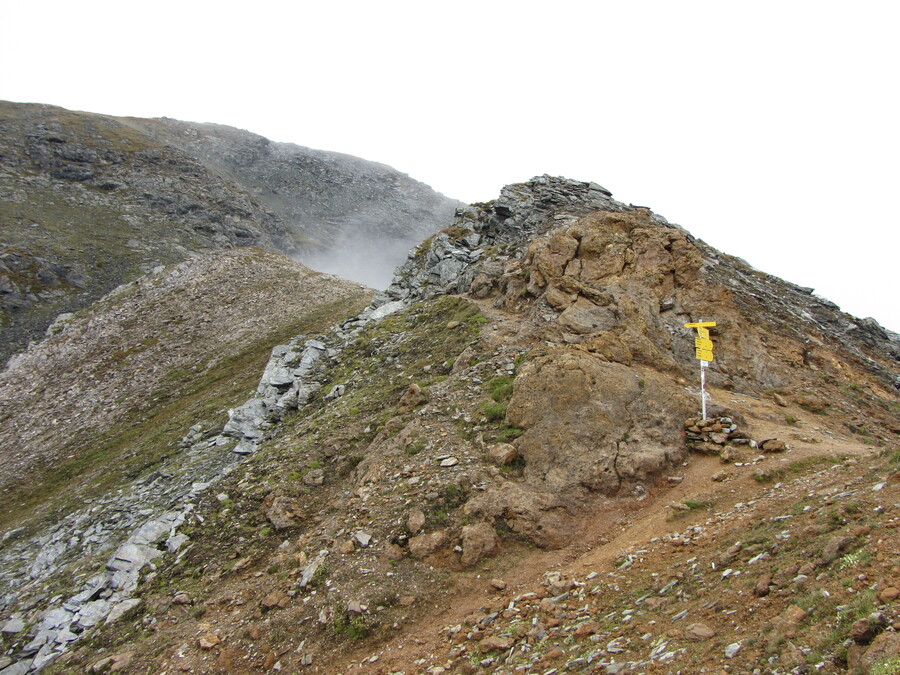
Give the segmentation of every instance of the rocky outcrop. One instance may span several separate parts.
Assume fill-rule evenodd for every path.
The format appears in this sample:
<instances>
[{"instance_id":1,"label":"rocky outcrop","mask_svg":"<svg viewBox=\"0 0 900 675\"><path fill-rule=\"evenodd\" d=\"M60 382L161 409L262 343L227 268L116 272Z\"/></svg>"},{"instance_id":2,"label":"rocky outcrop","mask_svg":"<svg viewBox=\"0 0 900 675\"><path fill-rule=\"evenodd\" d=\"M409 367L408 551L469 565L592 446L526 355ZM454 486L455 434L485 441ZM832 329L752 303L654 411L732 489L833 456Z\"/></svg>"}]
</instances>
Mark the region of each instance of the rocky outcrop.
<instances>
[{"instance_id":1,"label":"rocky outcrop","mask_svg":"<svg viewBox=\"0 0 900 675\"><path fill-rule=\"evenodd\" d=\"M812 368L834 375L858 365L880 380L879 387L895 390L900 359L900 338L870 319L858 319L841 312L837 306L800 288L754 269L742 261L719 252L645 208L633 207L612 200L608 191L595 184L543 176L521 185L507 186L496 201L457 210L456 221L413 251L379 301L415 300L447 293L470 293L477 298L496 298L497 307L525 311L556 321L563 341L580 344L600 357L629 365L634 362L675 373L691 374L693 367L693 344L683 324L705 317L716 319L717 363L710 375L714 384L735 388L776 388L788 381L784 368ZM852 361L854 366L840 364L841 359Z\"/></svg>"},{"instance_id":2,"label":"rocky outcrop","mask_svg":"<svg viewBox=\"0 0 900 675\"><path fill-rule=\"evenodd\" d=\"M525 477L528 484L551 493L563 494L577 488L614 495L623 484L646 481L684 458L680 440L680 423L671 415L674 410L690 411L693 403L681 386L653 371L635 371L623 365L604 362L589 354L565 351L537 358L524 366L518 377L506 418L509 423L528 430L517 442L517 449L525 460Z\"/></svg>"}]
</instances>

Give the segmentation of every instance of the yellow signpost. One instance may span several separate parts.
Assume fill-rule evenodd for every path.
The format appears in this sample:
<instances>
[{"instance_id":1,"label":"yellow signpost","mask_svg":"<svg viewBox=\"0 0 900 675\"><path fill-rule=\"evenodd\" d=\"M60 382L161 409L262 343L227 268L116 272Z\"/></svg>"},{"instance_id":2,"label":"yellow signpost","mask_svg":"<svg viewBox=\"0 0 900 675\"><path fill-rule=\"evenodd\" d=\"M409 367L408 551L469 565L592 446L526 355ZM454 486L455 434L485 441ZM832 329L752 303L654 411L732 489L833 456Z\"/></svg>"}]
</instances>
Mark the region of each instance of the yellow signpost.
<instances>
[{"instance_id":1,"label":"yellow signpost","mask_svg":"<svg viewBox=\"0 0 900 675\"><path fill-rule=\"evenodd\" d=\"M695 357L700 361L701 389L701 400L702 418L706 420L706 410L707 396L705 388L705 371L709 364L714 360L713 351L714 344L710 338L710 334L708 328L716 326L716 322L696 322L683 325L687 328L695 328L697 332L695 339Z\"/></svg>"},{"instance_id":2,"label":"yellow signpost","mask_svg":"<svg viewBox=\"0 0 900 675\"><path fill-rule=\"evenodd\" d=\"M695 345L696 349L701 350L712 352L713 348L713 343L710 339L702 337L696 337L695 340Z\"/></svg>"},{"instance_id":3,"label":"yellow signpost","mask_svg":"<svg viewBox=\"0 0 900 675\"><path fill-rule=\"evenodd\" d=\"M712 350L705 350L698 348L695 351L695 358L703 362L712 362L714 359Z\"/></svg>"}]
</instances>

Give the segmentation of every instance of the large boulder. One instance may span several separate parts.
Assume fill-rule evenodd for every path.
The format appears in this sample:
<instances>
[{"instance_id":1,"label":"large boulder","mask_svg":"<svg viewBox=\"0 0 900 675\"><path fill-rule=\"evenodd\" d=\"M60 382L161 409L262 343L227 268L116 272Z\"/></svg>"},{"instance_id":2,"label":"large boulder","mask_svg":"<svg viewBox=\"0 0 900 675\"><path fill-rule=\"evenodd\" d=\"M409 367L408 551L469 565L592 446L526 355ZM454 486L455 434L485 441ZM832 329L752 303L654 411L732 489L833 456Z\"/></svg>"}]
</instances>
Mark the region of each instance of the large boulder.
<instances>
[{"instance_id":1,"label":"large boulder","mask_svg":"<svg viewBox=\"0 0 900 675\"><path fill-rule=\"evenodd\" d=\"M494 554L497 548L498 540L495 530L489 524L482 522L464 526L462 530L462 545L461 564L466 567L471 566L483 558Z\"/></svg>"},{"instance_id":2,"label":"large boulder","mask_svg":"<svg viewBox=\"0 0 900 675\"><path fill-rule=\"evenodd\" d=\"M491 488L473 498L464 507L465 515L496 523L501 527L526 538L538 547L552 549L560 548L569 542L573 533L574 524L569 511L558 496L547 492L541 492L521 483L505 482L499 486Z\"/></svg>"},{"instance_id":3,"label":"large boulder","mask_svg":"<svg viewBox=\"0 0 900 675\"><path fill-rule=\"evenodd\" d=\"M525 480L536 488L559 494L578 488L612 494L625 482L646 480L683 458L680 420L697 405L683 389L654 371L632 369L620 364L606 362L588 353L571 350L560 350L529 362L516 380L513 396L508 407L507 423L528 429L517 443L519 453L525 458Z\"/></svg>"}]
</instances>

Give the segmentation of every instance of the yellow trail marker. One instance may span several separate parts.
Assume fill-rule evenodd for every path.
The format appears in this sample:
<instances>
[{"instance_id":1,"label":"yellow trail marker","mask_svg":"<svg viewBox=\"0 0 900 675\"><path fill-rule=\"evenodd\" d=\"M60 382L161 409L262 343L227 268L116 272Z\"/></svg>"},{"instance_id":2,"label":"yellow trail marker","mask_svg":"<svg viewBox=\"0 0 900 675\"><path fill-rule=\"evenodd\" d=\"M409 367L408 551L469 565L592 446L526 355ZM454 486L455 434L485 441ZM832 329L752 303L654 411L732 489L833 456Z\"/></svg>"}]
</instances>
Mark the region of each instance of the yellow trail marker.
<instances>
[{"instance_id":1,"label":"yellow trail marker","mask_svg":"<svg viewBox=\"0 0 900 675\"><path fill-rule=\"evenodd\" d=\"M710 338L710 334L708 328L716 326L716 322L710 321L704 322L702 321L684 324L685 328L695 328L697 332L695 339L695 356L700 362L701 397L702 411L702 418L706 420L707 397L705 383L705 372L708 365L714 360L713 351L714 344Z\"/></svg>"},{"instance_id":2,"label":"yellow trail marker","mask_svg":"<svg viewBox=\"0 0 900 675\"><path fill-rule=\"evenodd\" d=\"M695 340L695 347L699 350L712 351L714 346L712 341L710 339L702 337L696 337Z\"/></svg>"}]
</instances>

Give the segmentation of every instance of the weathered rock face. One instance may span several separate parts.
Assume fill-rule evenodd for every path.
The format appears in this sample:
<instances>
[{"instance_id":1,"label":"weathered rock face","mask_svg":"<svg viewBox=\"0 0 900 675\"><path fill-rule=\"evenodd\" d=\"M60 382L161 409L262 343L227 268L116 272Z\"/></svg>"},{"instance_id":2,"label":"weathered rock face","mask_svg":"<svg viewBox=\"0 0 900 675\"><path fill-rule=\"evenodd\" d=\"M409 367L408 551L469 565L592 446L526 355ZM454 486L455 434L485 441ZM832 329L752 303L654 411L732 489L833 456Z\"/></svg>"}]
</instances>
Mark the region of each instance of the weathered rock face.
<instances>
[{"instance_id":1,"label":"weathered rock face","mask_svg":"<svg viewBox=\"0 0 900 675\"><path fill-rule=\"evenodd\" d=\"M248 132L221 125L163 120L132 120L151 136L180 149L203 164L209 171L235 184L252 196L282 223L291 241L292 255L314 269L335 274L377 288L383 288L411 248L449 221L460 202L448 198L388 166L343 154L311 149L288 143L278 143Z\"/></svg>"},{"instance_id":2,"label":"weathered rock face","mask_svg":"<svg viewBox=\"0 0 900 675\"><path fill-rule=\"evenodd\" d=\"M516 443L526 463L525 474L527 482L537 488L553 492L566 492L578 487L614 495L623 483L649 479L684 457L680 436L681 424L672 415L673 410L691 411L693 403L685 391L670 380L652 371L638 372L620 364L608 363L583 352L562 351L530 361L517 378L515 390L508 409L507 422L528 430Z\"/></svg>"},{"instance_id":3,"label":"weathered rock face","mask_svg":"<svg viewBox=\"0 0 900 675\"><path fill-rule=\"evenodd\" d=\"M74 112L51 106L0 102L0 362L42 335L58 314L83 308L122 283L133 280L157 265L182 261L194 254L253 245L299 258L319 269L374 285L384 285L410 248L441 225L459 204L389 167L344 155L271 142L254 134L224 126L184 123L168 119L142 120ZM344 255L344 266L334 265L335 254Z\"/></svg>"},{"instance_id":4,"label":"weathered rock face","mask_svg":"<svg viewBox=\"0 0 900 675\"><path fill-rule=\"evenodd\" d=\"M705 317L715 319L716 366L709 374L715 385L743 389L780 387L801 369L811 367L831 377L861 366L871 372L889 392L900 386L896 372L900 359L900 339L869 319L857 319L841 312L837 306L803 289L755 270L737 258L722 254L647 209L627 206L611 199L609 192L595 184L542 176L522 185L506 186L496 202L459 209L453 224L420 246L400 269L381 301L412 300L448 293L470 293L477 298L495 298L496 306L556 323L559 339L583 347L605 359L629 365L636 363L674 374L690 375L695 367L692 339L682 325Z\"/></svg>"}]
</instances>

